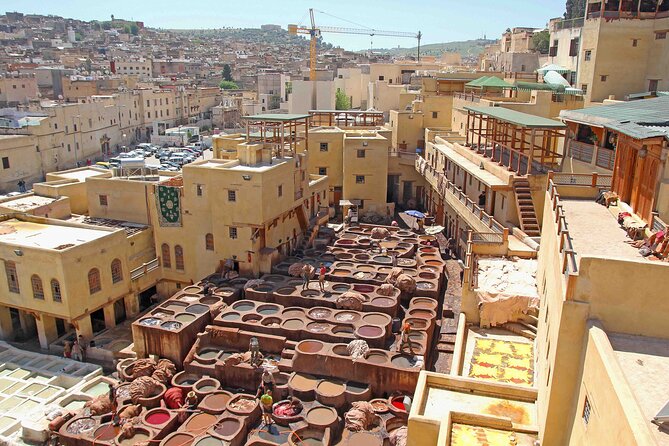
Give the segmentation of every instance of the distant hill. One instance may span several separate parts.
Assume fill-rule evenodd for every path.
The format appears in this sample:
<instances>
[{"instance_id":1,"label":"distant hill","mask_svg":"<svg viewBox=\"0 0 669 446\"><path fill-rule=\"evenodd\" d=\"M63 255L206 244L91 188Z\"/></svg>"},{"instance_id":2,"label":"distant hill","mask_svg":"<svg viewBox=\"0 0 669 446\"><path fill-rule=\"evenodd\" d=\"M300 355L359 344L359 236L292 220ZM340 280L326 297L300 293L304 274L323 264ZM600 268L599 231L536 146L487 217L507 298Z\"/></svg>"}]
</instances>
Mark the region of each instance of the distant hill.
<instances>
[{"instance_id":1,"label":"distant hill","mask_svg":"<svg viewBox=\"0 0 669 446\"><path fill-rule=\"evenodd\" d=\"M485 46L496 43L496 40L484 39L478 39L474 40L460 41L441 43L421 45L421 55L439 56L445 52L454 52L459 53L463 56L478 56L483 50ZM400 56L415 55L417 51L416 47L410 48L401 48L379 49L374 49L373 51L394 56Z\"/></svg>"}]
</instances>

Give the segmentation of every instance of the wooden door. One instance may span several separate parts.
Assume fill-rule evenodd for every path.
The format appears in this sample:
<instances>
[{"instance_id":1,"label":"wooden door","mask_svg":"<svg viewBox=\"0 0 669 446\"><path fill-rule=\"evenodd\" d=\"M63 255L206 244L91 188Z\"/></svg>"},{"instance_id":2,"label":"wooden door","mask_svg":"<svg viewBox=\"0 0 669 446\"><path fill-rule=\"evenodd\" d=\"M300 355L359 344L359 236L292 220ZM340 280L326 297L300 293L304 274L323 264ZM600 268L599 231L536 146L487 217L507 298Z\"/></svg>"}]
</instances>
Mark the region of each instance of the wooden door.
<instances>
[{"instance_id":1,"label":"wooden door","mask_svg":"<svg viewBox=\"0 0 669 446\"><path fill-rule=\"evenodd\" d=\"M634 196L632 200L631 205L637 215L647 222L651 221L651 216L654 203L654 199L657 181L661 163L660 159L653 156L649 153L644 159L640 161L639 175L634 177Z\"/></svg>"},{"instance_id":2,"label":"wooden door","mask_svg":"<svg viewBox=\"0 0 669 446\"><path fill-rule=\"evenodd\" d=\"M613 189L619 196L621 200L629 203L632 195L633 178L636 170L636 151L629 145L622 141L620 141L617 150L617 161L613 181Z\"/></svg>"}]
</instances>

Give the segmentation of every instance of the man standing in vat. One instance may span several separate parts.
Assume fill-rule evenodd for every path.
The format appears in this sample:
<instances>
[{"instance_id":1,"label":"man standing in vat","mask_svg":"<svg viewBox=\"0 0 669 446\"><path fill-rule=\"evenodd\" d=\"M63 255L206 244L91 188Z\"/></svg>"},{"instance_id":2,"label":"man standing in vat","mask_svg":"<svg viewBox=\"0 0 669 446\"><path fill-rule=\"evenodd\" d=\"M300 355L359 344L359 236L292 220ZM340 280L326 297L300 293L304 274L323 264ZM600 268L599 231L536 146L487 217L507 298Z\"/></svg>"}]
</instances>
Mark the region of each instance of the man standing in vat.
<instances>
[{"instance_id":1,"label":"man standing in vat","mask_svg":"<svg viewBox=\"0 0 669 446\"><path fill-rule=\"evenodd\" d=\"M270 389L266 389L264 394L260 398L262 413L262 417L263 423L267 426L273 424L272 417L272 408L273 402L272 393Z\"/></svg>"},{"instance_id":2,"label":"man standing in vat","mask_svg":"<svg viewBox=\"0 0 669 446\"><path fill-rule=\"evenodd\" d=\"M311 272L312 272L311 267L310 265L305 263L303 268L302 269L301 273L303 281L302 289L305 290L309 288Z\"/></svg>"},{"instance_id":3,"label":"man standing in vat","mask_svg":"<svg viewBox=\"0 0 669 446\"><path fill-rule=\"evenodd\" d=\"M407 346L410 353L414 356L413 348L409 338L412 328L411 323L405 322L402 327L400 338L400 343L398 351L402 353Z\"/></svg>"},{"instance_id":4,"label":"man standing in vat","mask_svg":"<svg viewBox=\"0 0 669 446\"><path fill-rule=\"evenodd\" d=\"M252 366L257 366L261 360L261 357L259 347L259 340L255 337L251 337L249 346L249 350L251 354L250 362Z\"/></svg>"}]
</instances>

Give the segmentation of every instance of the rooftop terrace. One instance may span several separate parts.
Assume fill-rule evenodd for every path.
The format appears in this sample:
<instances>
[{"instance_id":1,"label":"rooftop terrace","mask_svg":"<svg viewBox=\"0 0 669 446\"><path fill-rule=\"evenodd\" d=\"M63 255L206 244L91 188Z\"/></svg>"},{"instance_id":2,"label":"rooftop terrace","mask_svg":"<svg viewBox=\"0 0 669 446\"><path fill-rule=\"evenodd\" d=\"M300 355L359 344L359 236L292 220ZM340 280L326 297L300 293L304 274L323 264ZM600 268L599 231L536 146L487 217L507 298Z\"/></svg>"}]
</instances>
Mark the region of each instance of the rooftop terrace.
<instances>
[{"instance_id":1,"label":"rooftop terrace","mask_svg":"<svg viewBox=\"0 0 669 446\"><path fill-rule=\"evenodd\" d=\"M24 221L16 219L11 219L0 223L0 242L28 248L32 248L56 250L60 250L80 245L103 238L104 237L110 235L109 231L83 227L79 226L72 226Z\"/></svg>"}]
</instances>

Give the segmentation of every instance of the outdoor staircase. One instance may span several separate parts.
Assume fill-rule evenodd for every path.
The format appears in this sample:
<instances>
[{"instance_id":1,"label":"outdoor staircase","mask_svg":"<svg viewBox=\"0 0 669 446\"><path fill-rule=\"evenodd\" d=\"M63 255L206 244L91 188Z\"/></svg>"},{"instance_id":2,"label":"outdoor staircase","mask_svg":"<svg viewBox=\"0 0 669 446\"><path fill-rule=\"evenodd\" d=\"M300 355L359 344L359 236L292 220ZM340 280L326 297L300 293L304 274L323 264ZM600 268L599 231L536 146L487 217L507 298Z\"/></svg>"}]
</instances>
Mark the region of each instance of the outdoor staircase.
<instances>
[{"instance_id":1,"label":"outdoor staircase","mask_svg":"<svg viewBox=\"0 0 669 446\"><path fill-rule=\"evenodd\" d=\"M513 187L520 224L522 231L530 237L536 237L540 236L540 229L533 202L531 197L529 181L525 178L516 178L513 182Z\"/></svg>"},{"instance_id":2,"label":"outdoor staircase","mask_svg":"<svg viewBox=\"0 0 669 446\"><path fill-rule=\"evenodd\" d=\"M537 334L538 319L537 318L538 311L531 309L527 314L523 314L518 320L502 324L501 326L511 332L529 339L534 340Z\"/></svg>"}]
</instances>

